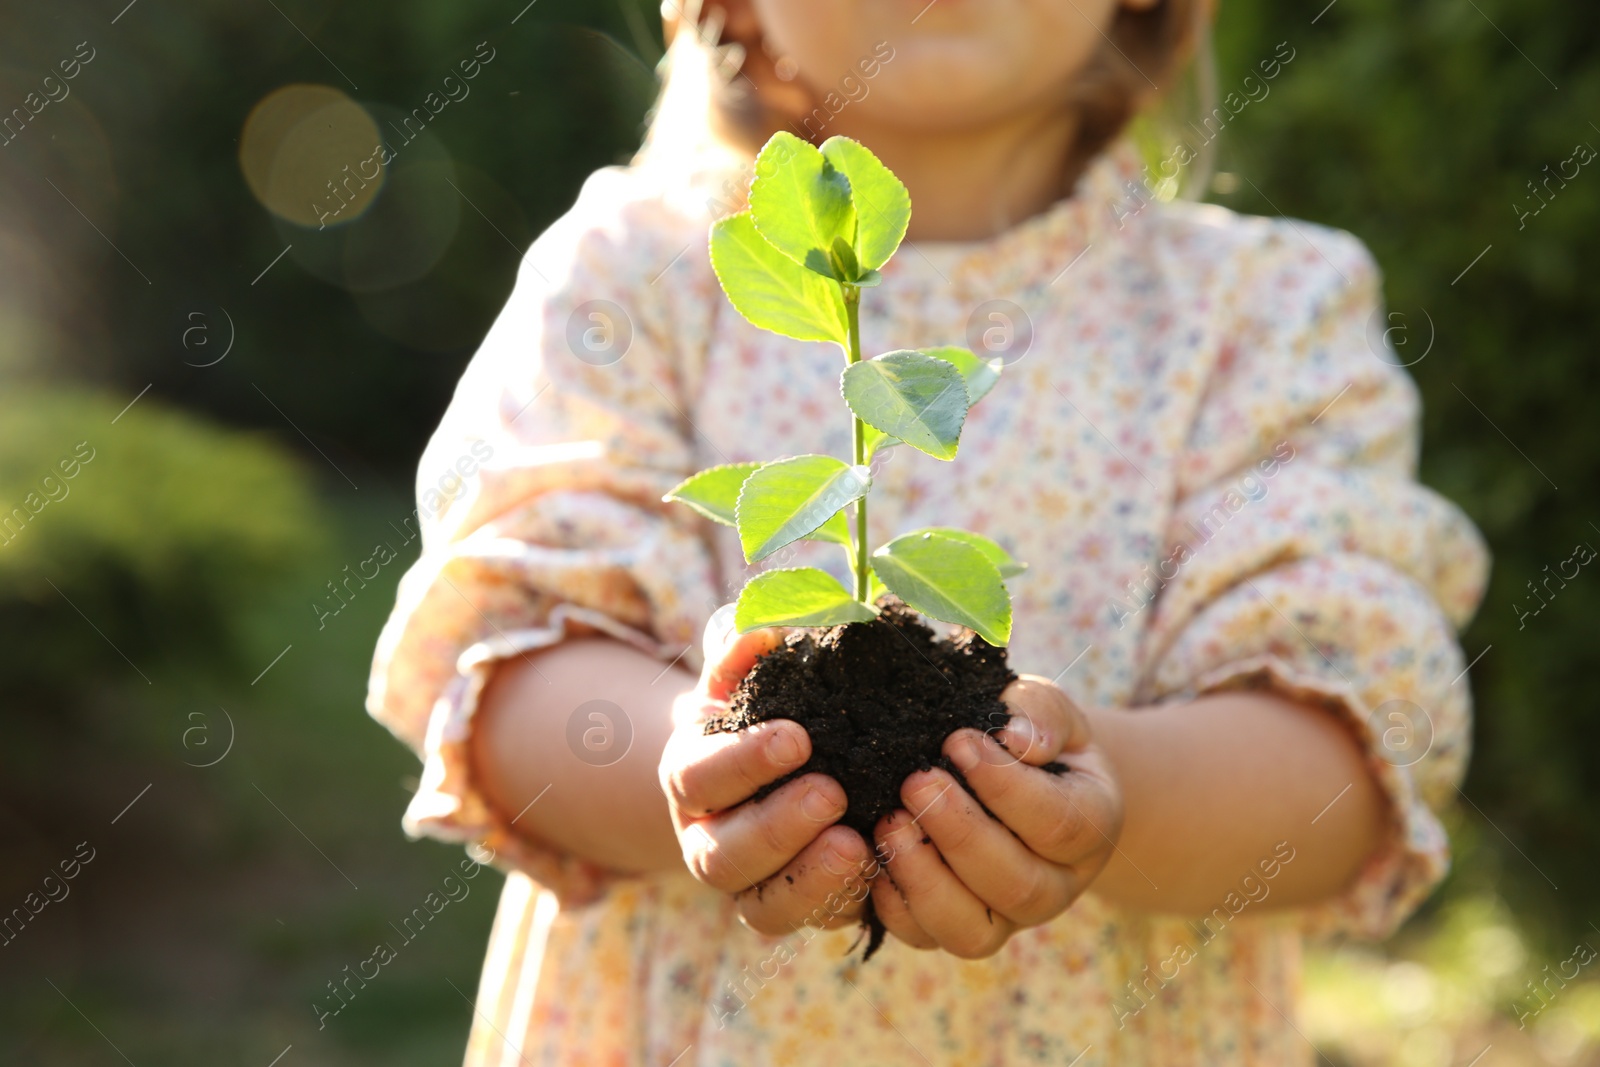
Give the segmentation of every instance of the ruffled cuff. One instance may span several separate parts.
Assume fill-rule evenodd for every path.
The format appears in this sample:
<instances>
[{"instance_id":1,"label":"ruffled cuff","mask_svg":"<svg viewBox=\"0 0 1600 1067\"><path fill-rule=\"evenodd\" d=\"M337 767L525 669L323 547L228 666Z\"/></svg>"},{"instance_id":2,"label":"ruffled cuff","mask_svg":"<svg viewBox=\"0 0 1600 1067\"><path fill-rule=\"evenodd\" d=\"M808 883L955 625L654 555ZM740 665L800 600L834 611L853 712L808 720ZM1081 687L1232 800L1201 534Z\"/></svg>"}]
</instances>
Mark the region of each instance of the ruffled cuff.
<instances>
[{"instance_id":1,"label":"ruffled cuff","mask_svg":"<svg viewBox=\"0 0 1600 1067\"><path fill-rule=\"evenodd\" d=\"M551 609L545 626L498 633L467 648L458 659L456 676L447 684L430 712L422 754L423 764L418 787L403 817L403 829L412 838L429 837L468 844L481 854L472 857L505 870L521 871L555 894L564 905L577 906L598 899L614 876L598 866L531 839L510 825L518 816L501 813L477 787L471 756L472 728L483 690L498 665L505 660L553 646L570 637L603 633L659 657L664 647L640 631L625 626L603 613L564 604Z\"/></svg>"},{"instance_id":2,"label":"ruffled cuff","mask_svg":"<svg viewBox=\"0 0 1600 1067\"><path fill-rule=\"evenodd\" d=\"M1410 766L1384 745L1371 720L1371 711L1350 686L1292 669L1276 656L1262 655L1218 668L1201 677L1196 688L1200 694L1242 690L1271 693L1301 705L1320 708L1342 721L1363 746L1366 766L1389 800L1389 817L1383 844L1368 857L1354 882L1336 896L1303 909L1302 930L1311 938L1344 935L1377 940L1390 936L1449 871L1449 840L1435 813L1421 799ZM1330 809L1339 798L1330 798Z\"/></svg>"}]
</instances>

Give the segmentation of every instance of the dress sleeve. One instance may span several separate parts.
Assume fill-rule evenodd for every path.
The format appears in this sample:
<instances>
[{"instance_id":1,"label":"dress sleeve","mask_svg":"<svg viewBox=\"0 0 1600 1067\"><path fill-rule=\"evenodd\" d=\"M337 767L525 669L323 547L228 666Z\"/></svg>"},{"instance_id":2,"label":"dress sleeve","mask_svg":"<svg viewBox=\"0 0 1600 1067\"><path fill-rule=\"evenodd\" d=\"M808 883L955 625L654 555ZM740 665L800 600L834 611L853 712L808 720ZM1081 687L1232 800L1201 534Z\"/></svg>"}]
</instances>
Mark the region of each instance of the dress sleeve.
<instances>
[{"instance_id":1,"label":"dress sleeve","mask_svg":"<svg viewBox=\"0 0 1600 1067\"><path fill-rule=\"evenodd\" d=\"M404 576L375 653L367 702L370 713L419 754L425 766L403 822L407 834L486 844L507 865L520 868L570 901L593 897L602 883L597 869L518 840L474 786L467 744L481 691L497 663L579 634L604 633L658 656L696 666L699 634L716 601L713 560L699 520L663 505L660 497L696 466L688 407L707 326L692 310L709 308L693 242L704 243L705 227L673 215L662 202L633 196L630 174L609 169L591 177L573 210L542 236L524 258L513 293L465 373L419 467L417 515L422 555Z\"/></svg>"},{"instance_id":2,"label":"dress sleeve","mask_svg":"<svg viewBox=\"0 0 1600 1067\"><path fill-rule=\"evenodd\" d=\"M1263 221L1266 233L1231 286L1223 350L1190 429L1166 551L1147 584L1147 623L1138 694L1145 702L1173 701L1229 689L1267 689L1338 716L1366 748L1368 765L1389 799L1390 834L1345 893L1306 910L1307 930L1386 937L1415 907L1448 870L1448 841L1437 814L1454 798L1470 748L1470 693L1457 631L1469 621L1483 593L1489 557L1479 534L1462 512L1415 480L1419 406L1415 387L1372 325L1380 316L1379 273L1366 249L1348 235L1302 224Z\"/></svg>"}]
</instances>

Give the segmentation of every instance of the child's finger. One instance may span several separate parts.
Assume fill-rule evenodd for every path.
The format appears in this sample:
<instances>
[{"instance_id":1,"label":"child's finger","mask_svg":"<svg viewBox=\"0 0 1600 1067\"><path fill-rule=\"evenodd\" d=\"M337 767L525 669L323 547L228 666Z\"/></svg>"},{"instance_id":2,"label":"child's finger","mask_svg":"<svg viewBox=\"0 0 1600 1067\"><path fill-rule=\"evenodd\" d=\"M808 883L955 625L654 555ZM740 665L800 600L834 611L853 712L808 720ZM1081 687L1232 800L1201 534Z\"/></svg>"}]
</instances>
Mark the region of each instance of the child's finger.
<instances>
[{"instance_id":1,"label":"child's finger","mask_svg":"<svg viewBox=\"0 0 1600 1067\"><path fill-rule=\"evenodd\" d=\"M709 665L718 659L726 647L737 634L735 622L737 607L736 602L723 605L713 612L708 619L702 635L702 662Z\"/></svg>"},{"instance_id":2,"label":"child's finger","mask_svg":"<svg viewBox=\"0 0 1600 1067\"><path fill-rule=\"evenodd\" d=\"M897 810L880 823L879 842L889 856L888 868L919 927L936 940L943 949L960 958L977 959L994 954L1016 928L1009 919L989 908L961 882L907 811Z\"/></svg>"},{"instance_id":3,"label":"child's finger","mask_svg":"<svg viewBox=\"0 0 1600 1067\"><path fill-rule=\"evenodd\" d=\"M1073 770L1057 776L1023 764L1006 764L992 753L976 757L969 746L993 747L993 741L970 731L960 731L947 740L944 751L962 772L974 795L1031 851L1052 863L1069 866L1107 848L1120 832L1121 814L1106 774L1094 753L1073 757Z\"/></svg>"},{"instance_id":4,"label":"child's finger","mask_svg":"<svg viewBox=\"0 0 1600 1067\"><path fill-rule=\"evenodd\" d=\"M804 728L789 720L772 720L738 732L706 734L692 727L679 727L669 739L660 764L660 784L674 810L687 819L708 815L734 806L749 798L759 789L801 766L811 756L811 740Z\"/></svg>"},{"instance_id":5,"label":"child's finger","mask_svg":"<svg viewBox=\"0 0 1600 1067\"><path fill-rule=\"evenodd\" d=\"M769 936L784 936L796 932L803 924L818 929L832 929L858 920L867 894L872 865L872 854L859 834L845 827L833 826L823 831L785 867L756 890L739 896L739 917L754 930Z\"/></svg>"},{"instance_id":6,"label":"child's finger","mask_svg":"<svg viewBox=\"0 0 1600 1067\"><path fill-rule=\"evenodd\" d=\"M918 924L904 898L886 873L877 879L872 885L872 896L876 913L888 932L912 948L919 950L930 950L938 947L938 942Z\"/></svg>"},{"instance_id":7,"label":"child's finger","mask_svg":"<svg viewBox=\"0 0 1600 1067\"><path fill-rule=\"evenodd\" d=\"M1022 926L1036 925L1058 915L1081 889L1071 871L1043 860L1001 823L990 817L947 771L936 769L911 775L902 787L902 801L917 813L916 820L963 885L990 908ZM961 741L974 747L983 741L975 731L967 731ZM1014 776L1043 773L1021 766L1006 769Z\"/></svg>"},{"instance_id":8,"label":"child's finger","mask_svg":"<svg viewBox=\"0 0 1600 1067\"><path fill-rule=\"evenodd\" d=\"M763 881L783 868L827 827L836 822L846 811L845 793L836 781L822 774L809 774L784 785L765 798L689 824L679 838L686 865L698 879L724 892L737 892Z\"/></svg>"},{"instance_id":9,"label":"child's finger","mask_svg":"<svg viewBox=\"0 0 1600 1067\"><path fill-rule=\"evenodd\" d=\"M1042 677L1025 675L1010 684L1001 696L1013 716L1001 729L988 731L1001 743L1012 758L1033 766L1040 766L1053 761L1062 753L1080 751L1089 743L1090 737L1087 721L1081 711L1061 689Z\"/></svg>"},{"instance_id":10,"label":"child's finger","mask_svg":"<svg viewBox=\"0 0 1600 1067\"><path fill-rule=\"evenodd\" d=\"M780 629L769 628L731 636L718 653L707 657L704 683L708 698L717 701L726 701L751 669L759 658L782 644L785 632Z\"/></svg>"}]
</instances>

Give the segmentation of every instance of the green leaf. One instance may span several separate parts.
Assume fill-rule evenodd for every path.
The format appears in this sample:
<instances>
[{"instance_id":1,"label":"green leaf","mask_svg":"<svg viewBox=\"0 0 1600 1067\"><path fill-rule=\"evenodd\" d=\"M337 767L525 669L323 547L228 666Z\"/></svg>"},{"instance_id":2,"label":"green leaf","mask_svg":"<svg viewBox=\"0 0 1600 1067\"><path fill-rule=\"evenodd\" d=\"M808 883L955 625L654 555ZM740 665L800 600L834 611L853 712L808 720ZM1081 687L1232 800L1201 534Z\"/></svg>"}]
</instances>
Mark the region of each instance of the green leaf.
<instances>
[{"instance_id":1,"label":"green leaf","mask_svg":"<svg viewBox=\"0 0 1600 1067\"><path fill-rule=\"evenodd\" d=\"M981 359L965 348L947 346L920 350L923 354L949 362L955 365L960 372L966 385L969 398L969 406L974 405L990 392L999 379L1004 366L1004 360L1000 357Z\"/></svg>"},{"instance_id":2,"label":"green leaf","mask_svg":"<svg viewBox=\"0 0 1600 1067\"><path fill-rule=\"evenodd\" d=\"M864 454L869 463L879 450L900 443L899 439L890 436L870 425L866 425L864 435Z\"/></svg>"},{"instance_id":3,"label":"green leaf","mask_svg":"<svg viewBox=\"0 0 1600 1067\"><path fill-rule=\"evenodd\" d=\"M967 389L970 407L987 395L998 381L1004 365L1003 358L981 359L966 349L957 347L936 347L919 350L922 354L952 363L961 374ZM901 443L899 439L888 435L869 424L865 436L865 456L869 461L881 450ZM857 281L857 285L865 285L866 281Z\"/></svg>"},{"instance_id":4,"label":"green leaf","mask_svg":"<svg viewBox=\"0 0 1600 1067\"><path fill-rule=\"evenodd\" d=\"M1009 553L993 540L972 532L950 527L933 527L913 532L917 534L930 533L963 542L979 550L996 568L1003 579L1013 577L1026 571L1028 565L1015 560Z\"/></svg>"},{"instance_id":5,"label":"green leaf","mask_svg":"<svg viewBox=\"0 0 1600 1067\"><path fill-rule=\"evenodd\" d=\"M947 461L956 455L960 433L968 407L967 392L960 372L952 363L909 350L900 350L846 367L841 379L841 390L851 409L863 422L936 458Z\"/></svg>"},{"instance_id":6,"label":"green leaf","mask_svg":"<svg viewBox=\"0 0 1600 1067\"><path fill-rule=\"evenodd\" d=\"M831 250L831 260L835 268L834 276L846 281L855 282L861 273L853 247L843 237L835 236Z\"/></svg>"},{"instance_id":7,"label":"green leaf","mask_svg":"<svg viewBox=\"0 0 1600 1067\"><path fill-rule=\"evenodd\" d=\"M828 162L817 148L789 132L779 131L766 143L755 161L755 177L750 187L749 204L754 225L763 238L793 261L831 278L835 276L827 261L836 240L848 241L853 235L856 219L848 180Z\"/></svg>"},{"instance_id":8,"label":"green leaf","mask_svg":"<svg viewBox=\"0 0 1600 1067\"><path fill-rule=\"evenodd\" d=\"M662 498L664 502L681 502L705 517L727 526L737 525L735 515L739 492L744 482L762 464L753 462L719 465L701 471L682 482Z\"/></svg>"},{"instance_id":9,"label":"green leaf","mask_svg":"<svg viewBox=\"0 0 1600 1067\"><path fill-rule=\"evenodd\" d=\"M872 480L866 467L852 467L831 456L809 455L767 463L750 475L742 487L736 510L736 521L746 560L754 563L825 525L842 508L866 495Z\"/></svg>"},{"instance_id":10,"label":"green leaf","mask_svg":"<svg viewBox=\"0 0 1600 1067\"><path fill-rule=\"evenodd\" d=\"M857 223L854 244L860 267L865 270L876 270L890 259L904 238L911 213L910 197L904 185L867 149L855 140L837 136L827 140L821 147L821 155L848 180Z\"/></svg>"},{"instance_id":11,"label":"green leaf","mask_svg":"<svg viewBox=\"0 0 1600 1067\"><path fill-rule=\"evenodd\" d=\"M999 572L979 548L937 532L923 531L898 537L876 551L872 557L873 570L888 588L916 611L935 619L972 628L992 645L1003 646L1009 642L1012 620L1010 599Z\"/></svg>"},{"instance_id":12,"label":"green leaf","mask_svg":"<svg viewBox=\"0 0 1600 1067\"><path fill-rule=\"evenodd\" d=\"M828 341L848 345L848 327L841 285L799 265L765 240L757 230L748 211L720 219L712 228L710 260L729 301L745 318L758 327L802 341Z\"/></svg>"},{"instance_id":13,"label":"green leaf","mask_svg":"<svg viewBox=\"0 0 1600 1067\"><path fill-rule=\"evenodd\" d=\"M752 462L716 466L702 471L681 483L663 497L663 501L683 503L707 518L731 527L736 525L736 508L739 492L748 476L763 464ZM852 544L848 522L841 511L805 538L848 546Z\"/></svg>"},{"instance_id":14,"label":"green leaf","mask_svg":"<svg viewBox=\"0 0 1600 1067\"><path fill-rule=\"evenodd\" d=\"M771 626L827 626L845 623L871 621L876 615L875 609L854 599L838 581L826 572L816 568L794 568L767 571L751 579L741 591L735 611L735 625L740 633Z\"/></svg>"},{"instance_id":15,"label":"green leaf","mask_svg":"<svg viewBox=\"0 0 1600 1067\"><path fill-rule=\"evenodd\" d=\"M833 543L849 547L853 545L848 521L844 513L841 511L836 513L817 529L811 533L806 535L805 539Z\"/></svg>"}]
</instances>

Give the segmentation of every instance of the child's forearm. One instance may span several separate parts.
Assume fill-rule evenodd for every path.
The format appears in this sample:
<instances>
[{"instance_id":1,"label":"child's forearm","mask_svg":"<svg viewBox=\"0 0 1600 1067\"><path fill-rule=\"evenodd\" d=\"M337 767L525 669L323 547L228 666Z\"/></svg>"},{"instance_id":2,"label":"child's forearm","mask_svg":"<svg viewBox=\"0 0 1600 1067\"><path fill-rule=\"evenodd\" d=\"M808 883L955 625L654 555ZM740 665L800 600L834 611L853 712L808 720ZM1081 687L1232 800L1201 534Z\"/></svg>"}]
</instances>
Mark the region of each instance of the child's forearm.
<instances>
[{"instance_id":1,"label":"child's forearm","mask_svg":"<svg viewBox=\"0 0 1600 1067\"><path fill-rule=\"evenodd\" d=\"M1240 693L1206 697L1188 704L1143 709L1090 711L1094 735L1110 756L1124 791L1126 818L1117 849L1092 891L1122 906L1153 912L1199 915L1221 905L1230 892L1244 896L1240 881L1250 875L1270 887L1261 907L1304 904L1334 895L1348 885L1385 835L1386 799L1364 764L1362 751L1350 730L1327 714L1273 696ZM1285 841L1294 858L1286 864L1275 850ZM1263 870L1277 871L1268 882Z\"/></svg>"},{"instance_id":2,"label":"child's forearm","mask_svg":"<svg viewBox=\"0 0 1600 1067\"><path fill-rule=\"evenodd\" d=\"M657 766L671 728L670 709L675 696L693 687L694 678L679 666L664 668L661 662L615 640L597 638L575 640L501 664L483 694L474 724L472 748L477 781L483 792L520 834L537 843L550 845L614 871L638 873L682 865L680 852L657 779ZM616 753L584 747L584 731L604 749L608 730L618 741L631 730L631 744L623 758L600 767ZM579 726L569 735L569 722L577 709L591 701L609 701L578 714Z\"/></svg>"}]
</instances>

